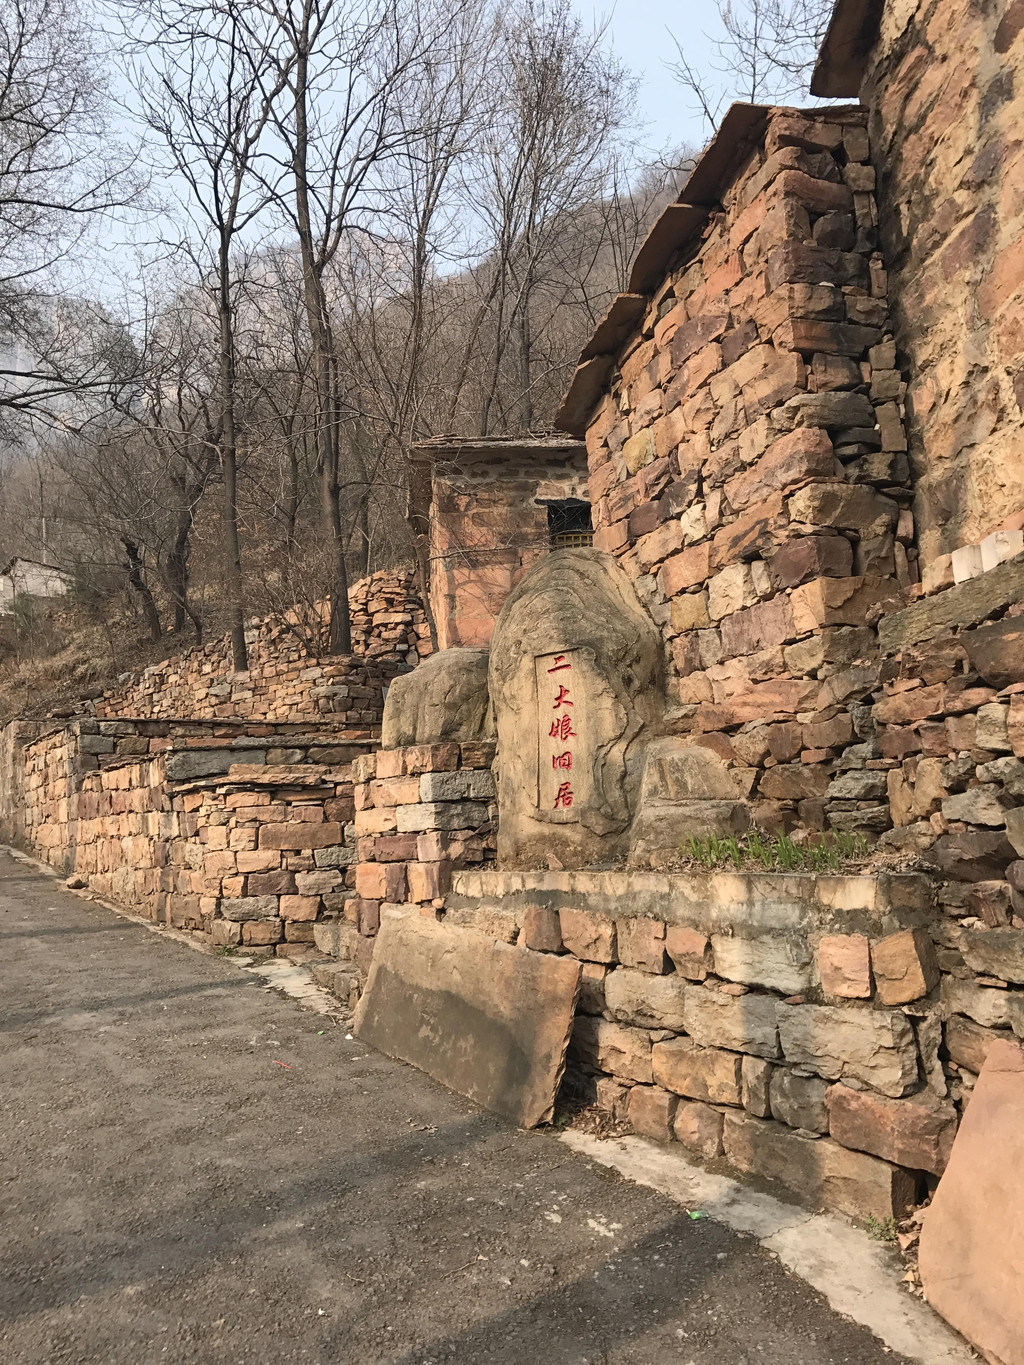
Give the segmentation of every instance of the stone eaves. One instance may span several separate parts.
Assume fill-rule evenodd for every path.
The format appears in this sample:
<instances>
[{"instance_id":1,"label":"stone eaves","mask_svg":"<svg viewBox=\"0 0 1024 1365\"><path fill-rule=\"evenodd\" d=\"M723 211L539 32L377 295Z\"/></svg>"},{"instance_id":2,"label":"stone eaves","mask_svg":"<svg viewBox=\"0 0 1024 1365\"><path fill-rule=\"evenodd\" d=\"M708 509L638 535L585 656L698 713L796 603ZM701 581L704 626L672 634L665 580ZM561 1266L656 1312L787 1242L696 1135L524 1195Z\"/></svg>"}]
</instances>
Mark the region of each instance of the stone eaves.
<instances>
[{"instance_id":1,"label":"stone eaves","mask_svg":"<svg viewBox=\"0 0 1024 1365\"><path fill-rule=\"evenodd\" d=\"M602 394L615 357L643 315L648 300L665 277L673 261L690 248L697 249L708 217L720 204L725 189L754 146L762 140L774 105L732 104L713 138L702 152L674 202L668 205L653 225L633 262L627 292L616 296L581 353L572 380L552 423L556 430L582 438L591 412ZM800 112L817 117L822 111L815 109ZM823 111L833 117L836 108Z\"/></svg>"},{"instance_id":2,"label":"stone eaves","mask_svg":"<svg viewBox=\"0 0 1024 1365\"><path fill-rule=\"evenodd\" d=\"M876 40L884 6L884 0L837 0L813 73L810 88L811 95L821 98L841 98L858 97L871 50Z\"/></svg>"}]
</instances>

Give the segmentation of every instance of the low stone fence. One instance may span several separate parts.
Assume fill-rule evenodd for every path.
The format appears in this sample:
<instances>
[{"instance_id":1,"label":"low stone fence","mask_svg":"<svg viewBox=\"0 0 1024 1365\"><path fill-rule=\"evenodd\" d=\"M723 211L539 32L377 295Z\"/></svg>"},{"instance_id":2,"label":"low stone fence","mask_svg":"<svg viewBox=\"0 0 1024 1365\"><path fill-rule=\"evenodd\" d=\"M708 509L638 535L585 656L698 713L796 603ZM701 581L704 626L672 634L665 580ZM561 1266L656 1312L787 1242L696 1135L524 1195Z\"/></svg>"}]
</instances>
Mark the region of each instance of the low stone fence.
<instances>
[{"instance_id":1,"label":"low stone fence","mask_svg":"<svg viewBox=\"0 0 1024 1365\"><path fill-rule=\"evenodd\" d=\"M353 762L377 741L369 730L354 738L352 730L251 722L180 722L83 719L27 740L20 754L11 753L10 770L21 774L16 806L3 809L5 835L96 891L153 920L206 933L219 945L242 945L251 953L296 952L298 945L313 944L316 926L340 915L354 883Z\"/></svg>"},{"instance_id":2,"label":"low stone fence","mask_svg":"<svg viewBox=\"0 0 1024 1365\"><path fill-rule=\"evenodd\" d=\"M323 937L323 945L335 955L368 966L382 911L413 905L432 917L443 908L454 870L494 862L496 819L493 773L494 744L453 742L410 746L363 755L353 765L357 860L354 876L355 895L344 907L345 921L334 938Z\"/></svg>"},{"instance_id":3,"label":"low stone fence","mask_svg":"<svg viewBox=\"0 0 1024 1365\"><path fill-rule=\"evenodd\" d=\"M568 1084L638 1132L659 1141L678 1141L707 1160L723 1158L737 1170L781 1182L815 1202L860 1218L897 1216L942 1174L964 1105L992 1040L1024 1032L1024 955L1008 979L992 977L996 959L964 944L962 953L943 947L946 921L935 907L933 880L920 873L852 875L608 872L509 873L456 871L444 905L446 922L482 930L529 951L573 954L583 964L583 983L569 1056ZM1007 945L979 933L974 940L1002 948L999 969L1011 967Z\"/></svg>"},{"instance_id":4,"label":"low stone fence","mask_svg":"<svg viewBox=\"0 0 1024 1365\"><path fill-rule=\"evenodd\" d=\"M211 778L179 785L170 797L175 830L167 850L167 916L173 926L207 932L217 946L241 946L248 952L293 952L293 944L313 944L317 925L340 917L352 887L354 850L352 762L331 768L268 766L260 770L234 765L225 779Z\"/></svg>"},{"instance_id":5,"label":"low stone fence","mask_svg":"<svg viewBox=\"0 0 1024 1365\"><path fill-rule=\"evenodd\" d=\"M277 617L251 621L246 631L250 669L240 673L233 672L229 635L124 677L92 705L95 716L106 718L248 718L274 722L326 716L355 728L380 725L384 690L392 678L409 669L430 651L429 629L411 572L377 573L355 584L350 593L353 655L317 657L298 623Z\"/></svg>"}]
</instances>

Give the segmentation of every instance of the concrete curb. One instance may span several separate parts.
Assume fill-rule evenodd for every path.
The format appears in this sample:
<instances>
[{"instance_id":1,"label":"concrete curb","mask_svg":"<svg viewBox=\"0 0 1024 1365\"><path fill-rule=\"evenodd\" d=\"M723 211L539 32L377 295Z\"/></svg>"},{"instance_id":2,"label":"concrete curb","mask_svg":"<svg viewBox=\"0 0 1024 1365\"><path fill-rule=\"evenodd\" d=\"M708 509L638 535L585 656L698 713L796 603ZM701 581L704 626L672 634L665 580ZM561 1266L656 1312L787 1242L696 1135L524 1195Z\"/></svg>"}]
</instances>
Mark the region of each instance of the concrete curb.
<instances>
[{"instance_id":1,"label":"concrete curb","mask_svg":"<svg viewBox=\"0 0 1024 1365\"><path fill-rule=\"evenodd\" d=\"M675 1148L669 1151L636 1136L602 1140L570 1129L559 1136L576 1153L612 1168L634 1182L652 1188L692 1210L700 1210L735 1231L752 1236L790 1271L823 1295L831 1308L871 1331L885 1346L922 1365L971 1365L979 1359L968 1345L923 1302L910 1296L898 1284L893 1254L839 1216L813 1213L703 1168Z\"/></svg>"}]
</instances>

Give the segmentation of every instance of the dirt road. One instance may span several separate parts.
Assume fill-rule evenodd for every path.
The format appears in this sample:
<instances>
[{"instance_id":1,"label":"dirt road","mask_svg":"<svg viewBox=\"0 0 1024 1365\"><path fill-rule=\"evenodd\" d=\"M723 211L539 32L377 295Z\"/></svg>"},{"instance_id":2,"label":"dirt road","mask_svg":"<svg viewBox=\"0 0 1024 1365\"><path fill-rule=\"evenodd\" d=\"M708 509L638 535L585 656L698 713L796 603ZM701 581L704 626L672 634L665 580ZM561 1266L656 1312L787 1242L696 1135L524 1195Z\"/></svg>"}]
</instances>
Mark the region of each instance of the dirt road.
<instances>
[{"instance_id":1,"label":"dirt road","mask_svg":"<svg viewBox=\"0 0 1024 1365\"><path fill-rule=\"evenodd\" d=\"M418 1073L378 1055L228 961L203 955L74 896L48 877L0 853L0 1359L7 1365L154 1365L158 1362L316 1362L325 1365L430 1365L438 1363L522 1365L892 1365L899 1360L865 1330L849 1324L752 1242L579 1158L549 1134L519 1132L443 1090Z\"/></svg>"}]
</instances>

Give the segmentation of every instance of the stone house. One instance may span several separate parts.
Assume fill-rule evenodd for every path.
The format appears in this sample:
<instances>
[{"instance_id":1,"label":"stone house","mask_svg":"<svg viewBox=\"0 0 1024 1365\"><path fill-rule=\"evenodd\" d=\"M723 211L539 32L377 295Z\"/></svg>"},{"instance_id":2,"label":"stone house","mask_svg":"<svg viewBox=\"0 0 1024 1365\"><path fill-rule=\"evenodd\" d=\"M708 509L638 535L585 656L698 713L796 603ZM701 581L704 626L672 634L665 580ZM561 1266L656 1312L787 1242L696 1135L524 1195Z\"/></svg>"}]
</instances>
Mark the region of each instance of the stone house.
<instances>
[{"instance_id":1,"label":"stone house","mask_svg":"<svg viewBox=\"0 0 1024 1365\"><path fill-rule=\"evenodd\" d=\"M54 566L21 557L14 557L6 563L0 572L0 614L11 614L18 597L43 598L52 598L66 595L72 583L71 575Z\"/></svg>"}]
</instances>

